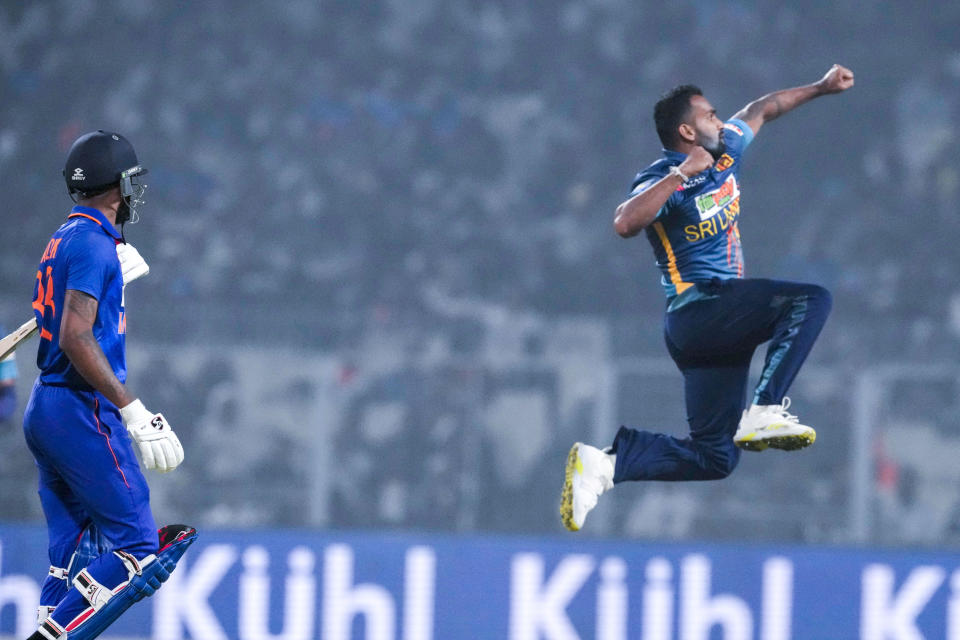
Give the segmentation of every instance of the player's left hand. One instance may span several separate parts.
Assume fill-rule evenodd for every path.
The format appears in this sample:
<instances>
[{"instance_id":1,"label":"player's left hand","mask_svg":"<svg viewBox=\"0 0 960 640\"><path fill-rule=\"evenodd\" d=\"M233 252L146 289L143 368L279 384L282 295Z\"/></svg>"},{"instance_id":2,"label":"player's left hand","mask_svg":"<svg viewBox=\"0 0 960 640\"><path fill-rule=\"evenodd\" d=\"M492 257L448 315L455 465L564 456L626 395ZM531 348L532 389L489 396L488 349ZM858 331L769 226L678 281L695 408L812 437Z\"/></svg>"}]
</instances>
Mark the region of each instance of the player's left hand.
<instances>
[{"instance_id":1,"label":"player's left hand","mask_svg":"<svg viewBox=\"0 0 960 640\"><path fill-rule=\"evenodd\" d=\"M821 80L817 83L822 93L829 94L842 92L850 88L854 85L854 75L852 71L838 64L834 64Z\"/></svg>"},{"instance_id":2,"label":"player's left hand","mask_svg":"<svg viewBox=\"0 0 960 640\"><path fill-rule=\"evenodd\" d=\"M155 469L161 472L173 471L184 459L184 450L178 438L162 414L149 412L138 398L128 405L120 409L122 420L130 435L139 447L143 464L146 469Z\"/></svg>"},{"instance_id":3,"label":"player's left hand","mask_svg":"<svg viewBox=\"0 0 960 640\"><path fill-rule=\"evenodd\" d=\"M124 286L135 280L148 274L149 272L149 266L134 246L128 243L120 243L116 248L118 257L120 262Z\"/></svg>"}]
</instances>

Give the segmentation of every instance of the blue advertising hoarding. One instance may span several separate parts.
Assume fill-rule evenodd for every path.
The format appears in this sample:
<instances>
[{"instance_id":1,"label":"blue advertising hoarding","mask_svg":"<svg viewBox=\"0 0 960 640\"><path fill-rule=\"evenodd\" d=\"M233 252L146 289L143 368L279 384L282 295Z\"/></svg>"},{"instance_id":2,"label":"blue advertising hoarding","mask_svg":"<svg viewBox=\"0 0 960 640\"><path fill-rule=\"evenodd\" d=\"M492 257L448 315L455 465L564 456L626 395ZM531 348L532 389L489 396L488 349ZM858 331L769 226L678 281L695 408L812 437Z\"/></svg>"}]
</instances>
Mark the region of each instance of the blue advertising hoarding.
<instances>
[{"instance_id":1,"label":"blue advertising hoarding","mask_svg":"<svg viewBox=\"0 0 960 640\"><path fill-rule=\"evenodd\" d=\"M941 638L960 640L960 553L805 547L602 541L587 538L423 535L405 533L205 530L159 594L134 606L103 637L167 640L454 640L458 639L557 640L670 640L908 639ZM0 526L0 637L24 638L34 629L40 578L46 574L45 530L34 526Z\"/></svg>"}]
</instances>

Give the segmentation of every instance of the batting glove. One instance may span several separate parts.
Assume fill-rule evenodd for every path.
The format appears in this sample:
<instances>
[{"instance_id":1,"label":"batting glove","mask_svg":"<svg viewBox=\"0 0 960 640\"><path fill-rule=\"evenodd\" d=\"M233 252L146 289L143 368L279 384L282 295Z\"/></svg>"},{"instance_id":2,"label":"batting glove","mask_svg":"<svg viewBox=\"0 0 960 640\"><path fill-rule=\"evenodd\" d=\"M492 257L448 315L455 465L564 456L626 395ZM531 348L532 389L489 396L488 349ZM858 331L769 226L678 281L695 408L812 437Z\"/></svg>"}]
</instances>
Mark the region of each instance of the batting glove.
<instances>
[{"instance_id":1,"label":"batting glove","mask_svg":"<svg viewBox=\"0 0 960 640\"><path fill-rule=\"evenodd\" d=\"M185 459L181 443L162 414L149 412L138 398L128 405L120 409L122 420L130 435L139 448L143 465L146 469L155 469L161 472L167 472L176 468Z\"/></svg>"},{"instance_id":2,"label":"batting glove","mask_svg":"<svg viewBox=\"0 0 960 640\"><path fill-rule=\"evenodd\" d=\"M128 243L121 243L116 246L117 253L120 263L123 281L124 286L135 280L148 274L149 272L149 266L134 246Z\"/></svg>"}]
</instances>

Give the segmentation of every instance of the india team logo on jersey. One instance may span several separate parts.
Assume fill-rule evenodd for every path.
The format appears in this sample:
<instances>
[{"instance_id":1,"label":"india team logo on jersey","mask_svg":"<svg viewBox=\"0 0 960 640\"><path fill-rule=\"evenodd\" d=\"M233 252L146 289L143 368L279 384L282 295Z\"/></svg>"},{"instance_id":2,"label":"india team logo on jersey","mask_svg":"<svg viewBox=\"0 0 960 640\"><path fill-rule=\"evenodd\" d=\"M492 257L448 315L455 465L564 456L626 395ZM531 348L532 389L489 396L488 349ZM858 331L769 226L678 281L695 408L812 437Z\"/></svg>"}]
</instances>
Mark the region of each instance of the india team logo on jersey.
<instances>
[{"instance_id":1,"label":"india team logo on jersey","mask_svg":"<svg viewBox=\"0 0 960 640\"><path fill-rule=\"evenodd\" d=\"M707 220L722 210L739 197L740 193L738 184L734 175L731 174L723 184L718 188L712 191L697 196L695 200L697 209L701 220Z\"/></svg>"}]
</instances>

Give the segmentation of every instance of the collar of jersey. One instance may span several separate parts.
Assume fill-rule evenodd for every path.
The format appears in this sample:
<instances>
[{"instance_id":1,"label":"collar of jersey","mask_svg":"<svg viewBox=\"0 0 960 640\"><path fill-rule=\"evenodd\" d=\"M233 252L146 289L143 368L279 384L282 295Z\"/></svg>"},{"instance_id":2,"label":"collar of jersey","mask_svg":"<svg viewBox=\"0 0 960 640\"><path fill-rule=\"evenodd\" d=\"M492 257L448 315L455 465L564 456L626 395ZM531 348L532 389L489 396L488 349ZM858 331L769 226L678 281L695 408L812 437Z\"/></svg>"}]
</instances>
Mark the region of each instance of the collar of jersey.
<instances>
[{"instance_id":1,"label":"collar of jersey","mask_svg":"<svg viewBox=\"0 0 960 640\"><path fill-rule=\"evenodd\" d=\"M68 219L73 218L87 219L97 223L107 233L116 240L122 240L121 236L110 222L98 209L75 205L68 216Z\"/></svg>"},{"instance_id":2,"label":"collar of jersey","mask_svg":"<svg viewBox=\"0 0 960 640\"><path fill-rule=\"evenodd\" d=\"M688 154L668 149L662 149L665 158L669 161L676 161L681 162L686 158Z\"/></svg>"}]
</instances>

